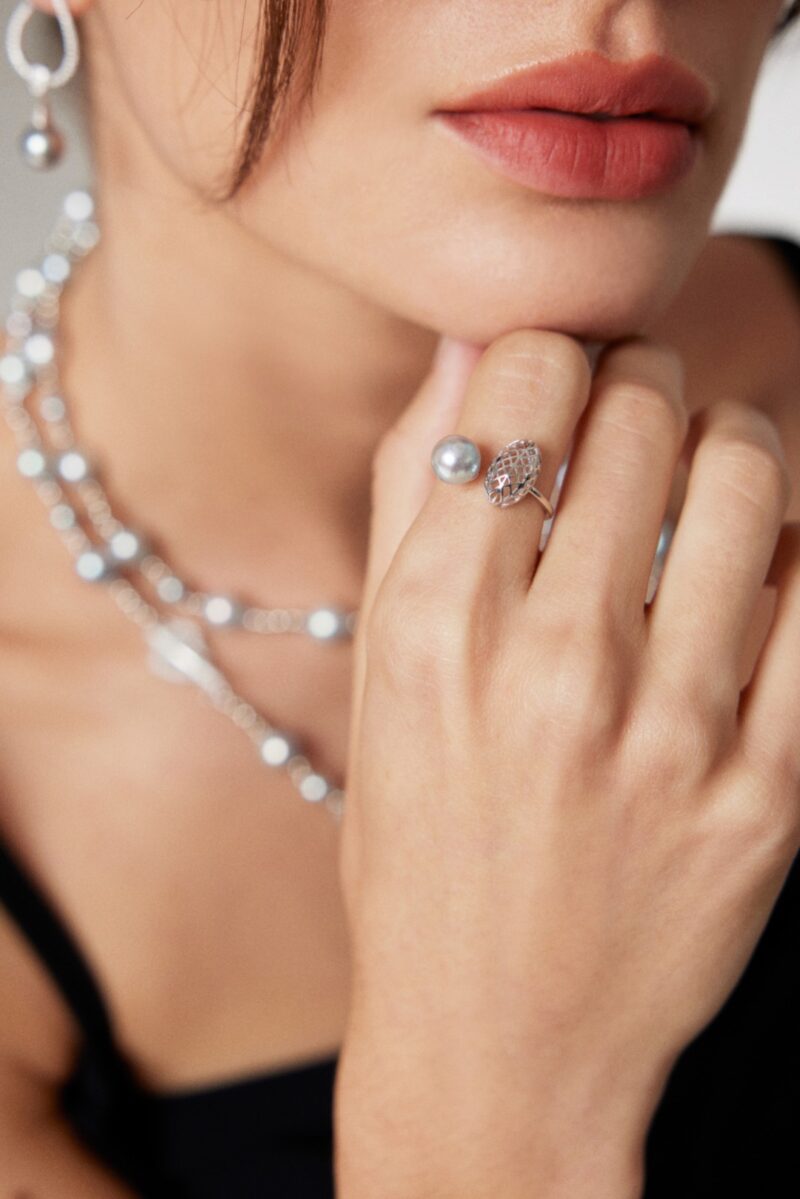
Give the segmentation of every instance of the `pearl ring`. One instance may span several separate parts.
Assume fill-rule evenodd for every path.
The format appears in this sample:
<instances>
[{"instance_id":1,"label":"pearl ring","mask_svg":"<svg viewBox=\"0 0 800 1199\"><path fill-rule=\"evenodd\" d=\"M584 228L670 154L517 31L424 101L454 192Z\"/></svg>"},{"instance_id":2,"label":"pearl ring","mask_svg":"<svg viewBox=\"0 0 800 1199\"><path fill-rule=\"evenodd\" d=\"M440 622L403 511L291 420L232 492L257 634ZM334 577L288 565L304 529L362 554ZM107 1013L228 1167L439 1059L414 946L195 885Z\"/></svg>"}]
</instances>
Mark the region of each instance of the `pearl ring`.
<instances>
[{"instance_id":1,"label":"pearl ring","mask_svg":"<svg viewBox=\"0 0 800 1199\"><path fill-rule=\"evenodd\" d=\"M504 508L515 504L527 495L531 495L542 505L548 519L553 515L553 506L535 485L541 469L541 450L535 441L518 439L504 446L490 463L484 481L486 494L493 505ZM473 481L479 473L481 460L480 450L474 442L462 435L449 435L435 444L431 456L431 466L436 477L446 483L462 484Z\"/></svg>"}]
</instances>

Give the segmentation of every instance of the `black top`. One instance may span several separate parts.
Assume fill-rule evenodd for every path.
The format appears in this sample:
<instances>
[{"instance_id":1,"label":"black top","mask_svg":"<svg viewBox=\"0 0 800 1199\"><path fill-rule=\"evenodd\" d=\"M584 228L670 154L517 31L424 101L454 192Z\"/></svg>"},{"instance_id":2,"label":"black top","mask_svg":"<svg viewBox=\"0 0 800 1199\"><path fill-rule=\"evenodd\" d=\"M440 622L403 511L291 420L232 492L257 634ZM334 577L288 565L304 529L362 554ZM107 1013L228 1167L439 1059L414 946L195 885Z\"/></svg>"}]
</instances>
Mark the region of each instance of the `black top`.
<instances>
[{"instance_id":1,"label":"black top","mask_svg":"<svg viewBox=\"0 0 800 1199\"><path fill-rule=\"evenodd\" d=\"M0 842L0 898L54 980L83 1032L83 1053L62 1093L63 1109L79 1137L144 1199L333 1199L331 1102L336 1062L333 1058L291 1070L246 1078L212 1088L159 1094L139 1086L117 1045L103 996L66 924ZM649 1134L646 1199L726 1199L739 1193L754 1197L796 1194L800 1188L798 1121L800 1117L800 975L794 962L800 950L800 863L797 859L744 976L716 1018L682 1055L666 1089ZM800 280L800 251L789 242L774 242L793 275Z\"/></svg>"},{"instance_id":2,"label":"black top","mask_svg":"<svg viewBox=\"0 0 800 1199\"><path fill-rule=\"evenodd\" d=\"M211 1088L162 1093L141 1088L117 1047L103 996L68 926L0 840L0 900L41 959L83 1032L83 1051L61 1096L65 1113L77 1133L104 1163L147 1199L317 1199L333 1199L331 1103L336 1060L328 1059L292 1070L252 1076Z\"/></svg>"},{"instance_id":3,"label":"black top","mask_svg":"<svg viewBox=\"0 0 800 1199\"><path fill-rule=\"evenodd\" d=\"M327 1060L288 1071L255 1076L209 1089L160 1094L138 1086L116 1045L103 998L67 928L0 841L0 899L40 957L84 1031L83 1053L62 1094L64 1110L79 1136L110 1168L148 1199L333 1199L331 1102L336 1061ZM725 1199L738 1193L760 1196L796 1193L800 1176L797 1129L800 1112L800 977L795 964L800 926L800 862L798 858L746 972L718 1016L680 1058L654 1120L649 1140L647 1199ZM769 1178L793 1180L788 1190L771 1189Z\"/></svg>"}]
</instances>

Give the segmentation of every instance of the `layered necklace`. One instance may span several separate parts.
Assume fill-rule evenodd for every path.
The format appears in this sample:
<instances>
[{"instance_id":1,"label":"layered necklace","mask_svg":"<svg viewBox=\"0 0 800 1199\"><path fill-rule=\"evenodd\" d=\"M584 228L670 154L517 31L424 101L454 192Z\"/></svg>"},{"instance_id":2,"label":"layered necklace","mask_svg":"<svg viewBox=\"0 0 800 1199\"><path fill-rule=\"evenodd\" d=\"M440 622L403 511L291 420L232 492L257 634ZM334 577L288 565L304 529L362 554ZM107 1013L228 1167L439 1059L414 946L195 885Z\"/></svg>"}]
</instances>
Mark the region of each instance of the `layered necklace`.
<instances>
[{"instance_id":1,"label":"layered necklace","mask_svg":"<svg viewBox=\"0 0 800 1199\"><path fill-rule=\"evenodd\" d=\"M238 629L261 635L304 634L321 643L352 636L358 613L327 605L313 609L254 606L236 595L207 593L194 587L157 552L148 534L118 519L92 456L78 444L58 372L58 325L61 294L74 269L99 241L94 202L88 191L73 191L67 195L37 263L18 272L6 324L7 348L0 360L0 380L3 414L17 441L17 469L31 483L48 511L50 523L72 557L76 574L87 583L105 585L124 614L141 629L152 669L163 678L195 685L210 703L249 738L266 768L284 771L303 800L323 806L338 821L344 800L343 789L315 768L298 738L276 725L238 693L210 652L205 630Z\"/></svg>"},{"instance_id":2,"label":"layered necklace","mask_svg":"<svg viewBox=\"0 0 800 1199\"><path fill-rule=\"evenodd\" d=\"M299 738L279 727L238 692L209 649L205 630L237 629L260 635L291 634L308 636L320 643L353 636L357 613L326 605L313 609L260 607L228 594L209 593L193 587L155 548L148 534L118 519L93 458L78 443L59 378L57 337L61 294L74 269L100 240L93 199L87 190L67 194L37 263L18 272L6 325L7 349L0 359L0 405L18 444L17 469L33 486L48 511L50 523L72 557L77 575L89 584L105 586L125 616L139 627L146 643L150 668L161 677L195 686L210 703L249 738L266 768L284 771L303 800L324 807L338 821L345 801L343 787L315 768ZM675 524L668 518L663 525L645 602L653 599ZM552 496L556 504L568 459L560 467ZM540 547L545 544L552 521L545 521Z\"/></svg>"}]
</instances>

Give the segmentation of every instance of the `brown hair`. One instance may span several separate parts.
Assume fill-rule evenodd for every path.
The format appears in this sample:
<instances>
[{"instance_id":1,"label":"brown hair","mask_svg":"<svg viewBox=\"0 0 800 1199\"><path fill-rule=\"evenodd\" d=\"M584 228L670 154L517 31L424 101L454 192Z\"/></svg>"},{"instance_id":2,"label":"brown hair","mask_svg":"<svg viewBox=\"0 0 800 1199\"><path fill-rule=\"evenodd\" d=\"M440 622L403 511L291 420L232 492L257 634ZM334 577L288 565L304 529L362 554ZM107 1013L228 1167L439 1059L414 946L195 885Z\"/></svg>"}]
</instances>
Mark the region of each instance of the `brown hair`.
<instances>
[{"instance_id":1,"label":"brown hair","mask_svg":"<svg viewBox=\"0 0 800 1199\"><path fill-rule=\"evenodd\" d=\"M259 65L251 84L246 101L250 116L225 196L229 198L237 193L253 169L286 104L289 89L302 57L305 79L299 79L303 89L297 100L305 99L313 86L320 65L327 13L327 0L262 0L256 34L256 59Z\"/></svg>"},{"instance_id":2,"label":"brown hair","mask_svg":"<svg viewBox=\"0 0 800 1199\"><path fill-rule=\"evenodd\" d=\"M239 190L254 167L267 140L274 128L283 105L300 55L310 47L311 53L306 62L305 88L298 100L305 98L313 87L320 64L327 16L327 0L262 0L256 37L256 48L260 61L247 98L251 114L225 196L230 199ZM800 13L800 0L796 0L782 18L777 32L782 32Z\"/></svg>"}]
</instances>

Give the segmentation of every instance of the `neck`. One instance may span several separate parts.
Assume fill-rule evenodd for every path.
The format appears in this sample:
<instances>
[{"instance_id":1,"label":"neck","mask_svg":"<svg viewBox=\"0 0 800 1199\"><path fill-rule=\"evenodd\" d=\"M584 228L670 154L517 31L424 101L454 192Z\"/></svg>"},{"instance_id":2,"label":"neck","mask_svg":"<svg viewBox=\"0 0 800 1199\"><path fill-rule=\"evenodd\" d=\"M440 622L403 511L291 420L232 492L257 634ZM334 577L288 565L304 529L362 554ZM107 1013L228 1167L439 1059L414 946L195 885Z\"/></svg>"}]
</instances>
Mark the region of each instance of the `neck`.
<instances>
[{"instance_id":1,"label":"neck","mask_svg":"<svg viewBox=\"0 0 800 1199\"><path fill-rule=\"evenodd\" d=\"M176 185L134 187L114 176L112 155L100 164L97 192L101 240L69 285L63 308L64 385L81 441L99 462L110 493L124 516L153 536L199 586L237 591L268 603L303 602L305 587L310 599L353 601L365 560L371 461L378 439L411 398L429 364L436 338L431 332L406 323L256 241L220 208L202 206ZM292 595L285 594L282 576L292 578Z\"/></svg>"}]
</instances>

